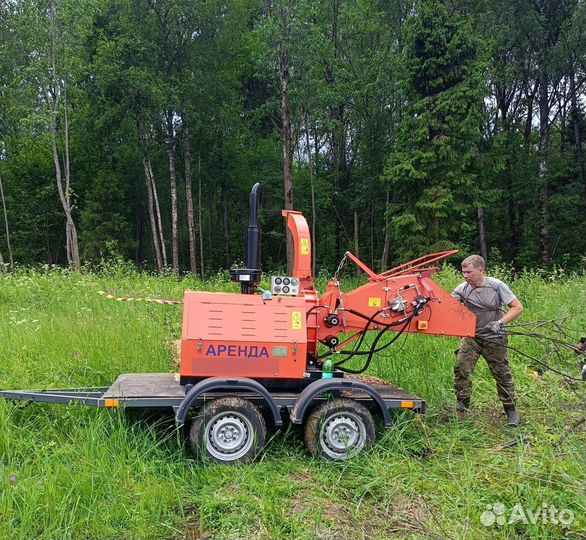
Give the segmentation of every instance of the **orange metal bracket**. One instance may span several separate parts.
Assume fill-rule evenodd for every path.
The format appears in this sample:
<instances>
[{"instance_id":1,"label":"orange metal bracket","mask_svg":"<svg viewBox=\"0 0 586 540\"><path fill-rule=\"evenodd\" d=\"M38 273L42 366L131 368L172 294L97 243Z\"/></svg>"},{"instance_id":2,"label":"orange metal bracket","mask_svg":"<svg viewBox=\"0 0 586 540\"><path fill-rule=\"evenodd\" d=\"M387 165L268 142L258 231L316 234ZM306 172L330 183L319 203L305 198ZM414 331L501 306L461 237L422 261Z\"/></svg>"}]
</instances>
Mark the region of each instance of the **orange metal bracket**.
<instances>
[{"instance_id":1,"label":"orange metal bracket","mask_svg":"<svg viewBox=\"0 0 586 540\"><path fill-rule=\"evenodd\" d=\"M408 272L412 273L417 270L426 267L451 256L459 252L458 250L451 250L430 254L429 254L398 266L384 272L379 275L381 277L394 277Z\"/></svg>"},{"instance_id":2,"label":"orange metal bracket","mask_svg":"<svg viewBox=\"0 0 586 540\"><path fill-rule=\"evenodd\" d=\"M350 252L346 252L345 256L355 263L358 267L368 275L371 281L382 281L391 277L396 277L408 273L423 273L422 277L426 277L438 271L440 268L429 268L430 265L458 253L458 250L451 250L433 254L429 254L381 273L377 274L367 266L363 262Z\"/></svg>"},{"instance_id":3,"label":"orange metal bracket","mask_svg":"<svg viewBox=\"0 0 586 540\"><path fill-rule=\"evenodd\" d=\"M359 259L350 252L348 251L345 255L351 260L362 270L371 278L378 278L377 274L368 267Z\"/></svg>"}]
</instances>

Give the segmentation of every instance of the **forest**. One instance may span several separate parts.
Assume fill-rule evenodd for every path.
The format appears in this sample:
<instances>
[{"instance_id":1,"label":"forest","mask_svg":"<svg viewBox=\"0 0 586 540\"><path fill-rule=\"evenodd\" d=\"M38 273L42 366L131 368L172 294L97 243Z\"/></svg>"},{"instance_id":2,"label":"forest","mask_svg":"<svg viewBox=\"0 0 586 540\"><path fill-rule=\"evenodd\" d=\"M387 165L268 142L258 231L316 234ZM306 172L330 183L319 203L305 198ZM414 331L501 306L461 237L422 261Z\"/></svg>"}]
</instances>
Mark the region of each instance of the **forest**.
<instances>
[{"instance_id":1,"label":"forest","mask_svg":"<svg viewBox=\"0 0 586 540\"><path fill-rule=\"evenodd\" d=\"M288 250L281 208L302 210L311 225L315 274L332 272L347 249L377 270L429 253L454 248L464 255L481 252L491 264L505 263L515 268L583 268L586 249L585 93L586 85L586 1L577 0L0 0L0 267L56 265L78 269L112 259L129 261L154 272L191 273L204 277L241 263L250 187L261 182L262 265L266 271L285 267Z\"/></svg>"}]
</instances>

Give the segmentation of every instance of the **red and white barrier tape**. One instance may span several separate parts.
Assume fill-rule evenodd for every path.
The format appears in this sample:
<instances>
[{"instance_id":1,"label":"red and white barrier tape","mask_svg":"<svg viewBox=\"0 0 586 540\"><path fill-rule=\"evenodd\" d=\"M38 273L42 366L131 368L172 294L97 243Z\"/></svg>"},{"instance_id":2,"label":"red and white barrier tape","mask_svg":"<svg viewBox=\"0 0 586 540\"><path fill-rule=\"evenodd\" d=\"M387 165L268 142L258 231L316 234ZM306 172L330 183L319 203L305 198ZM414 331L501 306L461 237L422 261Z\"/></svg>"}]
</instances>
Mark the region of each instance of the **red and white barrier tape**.
<instances>
[{"instance_id":1,"label":"red and white barrier tape","mask_svg":"<svg viewBox=\"0 0 586 540\"><path fill-rule=\"evenodd\" d=\"M154 298L144 298L122 297L115 297L114 295L107 293L103 291L97 291L101 296L105 298L121 302L148 302L160 304L165 305L183 305L183 301L171 300L160 299Z\"/></svg>"}]
</instances>

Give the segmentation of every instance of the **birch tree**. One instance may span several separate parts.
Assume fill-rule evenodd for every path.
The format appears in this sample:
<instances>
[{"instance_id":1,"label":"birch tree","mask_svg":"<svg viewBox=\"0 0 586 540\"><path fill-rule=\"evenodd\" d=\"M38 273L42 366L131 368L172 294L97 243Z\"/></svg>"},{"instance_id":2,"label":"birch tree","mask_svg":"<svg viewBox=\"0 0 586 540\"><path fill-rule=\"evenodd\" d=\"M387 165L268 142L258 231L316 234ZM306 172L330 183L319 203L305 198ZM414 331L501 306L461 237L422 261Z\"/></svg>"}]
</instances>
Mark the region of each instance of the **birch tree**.
<instances>
[{"instance_id":1,"label":"birch tree","mask_svg":"<svg viewBox=\"0 0 586 540\"><path fill-rule=\"evenodd\" d=\"M72 105L70 98L70 90L76 83L81 70L80 60L76 56L76 50L87 30L93 9L90 1L74 2L67 0L26 0L17 5L15 14L19 27L19 47L25 62L24 78L33 107L37 105L34 111L35 121L46 128L50 137L50 149L54 166L57 192L65 217L65 237L67 261L75 270L79 270L81 265L74 210L70 146L70 120Z\"/></svg>"}]
</instances>

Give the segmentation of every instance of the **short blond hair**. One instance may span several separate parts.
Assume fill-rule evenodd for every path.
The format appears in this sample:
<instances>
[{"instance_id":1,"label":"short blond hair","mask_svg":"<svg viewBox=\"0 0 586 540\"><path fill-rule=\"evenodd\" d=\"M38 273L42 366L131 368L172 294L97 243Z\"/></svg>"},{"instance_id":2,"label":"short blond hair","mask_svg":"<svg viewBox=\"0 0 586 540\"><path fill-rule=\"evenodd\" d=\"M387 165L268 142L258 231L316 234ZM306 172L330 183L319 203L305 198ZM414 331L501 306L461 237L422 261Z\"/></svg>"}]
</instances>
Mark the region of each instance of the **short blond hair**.
<instances>
[{"instance_id":1,"label":"short blond hair","mask_svg":"<svg viewBox=\"0 0 586 540\"><path fill-rule=\"evenodd\" d=\"M463 260L461 264L462 267L471 265L472 266L479 269L485 269L486 263L485 265L485 260L479 255L470 255Z\"/></svg>"}]
</instances>

